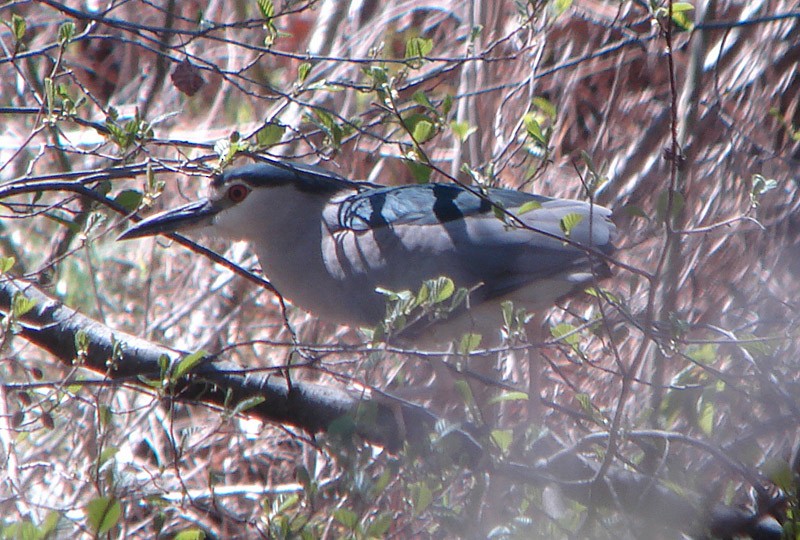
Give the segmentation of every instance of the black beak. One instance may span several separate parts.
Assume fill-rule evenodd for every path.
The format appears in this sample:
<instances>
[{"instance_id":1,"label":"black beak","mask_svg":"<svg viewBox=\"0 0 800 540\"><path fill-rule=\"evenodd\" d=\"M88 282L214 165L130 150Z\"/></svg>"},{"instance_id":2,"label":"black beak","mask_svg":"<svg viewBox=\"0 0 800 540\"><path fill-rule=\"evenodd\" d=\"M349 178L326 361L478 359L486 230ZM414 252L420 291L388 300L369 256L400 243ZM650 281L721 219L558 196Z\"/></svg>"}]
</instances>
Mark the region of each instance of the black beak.
<instances>
[{"instance_id":1,"label":"black beak","mask_svg":"<svg viewBox=\"0 0 800 540\"><path fill-rule=\"evenodd\" d=\"M208 226L212 224L213 216L219 212L219 208L215 208L208 199L202 199L149 217L139 222L119 236L117 240L125 240L170 233Z\"/></svg>"}]
</instances>

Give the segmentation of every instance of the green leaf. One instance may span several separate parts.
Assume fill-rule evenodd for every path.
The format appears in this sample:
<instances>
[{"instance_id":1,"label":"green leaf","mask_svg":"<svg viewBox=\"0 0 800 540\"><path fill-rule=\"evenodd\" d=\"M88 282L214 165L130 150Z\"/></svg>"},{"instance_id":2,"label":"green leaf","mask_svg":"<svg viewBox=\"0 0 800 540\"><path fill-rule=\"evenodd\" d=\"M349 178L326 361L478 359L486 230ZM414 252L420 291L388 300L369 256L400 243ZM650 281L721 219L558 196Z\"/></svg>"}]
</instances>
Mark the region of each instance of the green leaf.
<instances>
[{"instance_id":1,"label":"green leaf","mask_svg":"<svg viewBox=\"0 0 800 540\"><path fill-rule=\"evenodd\" d=\"M17 14L12 14L12 17L10 27L12 31L12 34L16 42L20 42L24 37L26 33L27 26L26 22L24 18Z\"/></svg>"},{"instance_id":2,"label":"green leaf","mask_svg":"<svg viewBox=\"0 0 800 540\"><path fill-rule=\"evenodd\" d=\"M501 301L501 311L504 323L503 327L509 332L509 337L523 337L525 332L524 327L530 320L531 316L524 307L516 308L511 300Z\"/></svg>"},{"instance_id":3,"label":"green leaf","mask_svg":"<svg viewBox=\"0 0 800 540\"><path fill-rule=\"evenodd\" d=\"M433 493L426 483L422 482L418 482L410 485L408 488L411 498L412 508L415 515L419 515L425 511L430 505L433 499Z\"/></svg>"},{"instance_id":4,"label":"green leaf","mask_svg":"<svg viewBox=\"0 0 800 540\"><path fill-rule=\"evenodd\" d=\"M45 77L44 81L46 102L49 116L52 117L54 113L55 101L55 89L53 81L51 77Z\"/></svg>"},{"instance_id":5,"label":"green leaf","mask_svg":"<svg viewBox=\"0 0 800 540\"><path fill-rule=\"evenodd\" d=\"M299 65L298 70L298 82L303 83L307 78L312 69L312 65L308 62L304 62Z\"/></svg>"},{"instance_id":6,"label":"green leaf","mask_svg":"<svg viewBox=\"0 0 800 540\"><path fill-rule=\"evenodd\" d=\"M371 65L362 70L365 76L370 79L373 89L377 89L387 86L389 79L389 75L385 66L381 65Z\"/></svg>"},{"instance_id":7,"label":"green leaf","mask_svg":"<svg viewBox=\"0 0 800 540\"><path fill-rule=\"evenodd\" d=\"M410 171L416 182L420 184L424 184L429 183L432 172L432 169L427 164L409 159L404 159L403 161Z\"/></svg>"},{"instance_id":8,"label":"green leaf","mask_svg":"<svg viewBox=\"0 0 800 540\"><path fill-rule=\"evenodd\" d=\"M186 529L176 534L173 538L173 540L205 540L206 534L203 530L194 528L189 528L191 529Z\"/></svg>"},{"instance_id":9,"label":"green leaf","mask_svg":"<svg viewBox=\"0 0 800 540\"><path fill-rule=\"evenodd\" d=\"M172 381L177 381L186 375L200 363L210 356L206 351L201 350L188 355L180 360L173 370L172 377Z\"/></svg>"},{"instance_id":10,"label":"green leaf","mask_svg":"<svg viewBox=\"0 0 800 540\"><path fill-rule=\"evenodd\" d=\"M537 97L532 98L532 104L549 118L554 119L557 117L557 108L552 102L545 98L540 96L535 96Z\"/></svg>"},{"instance_id":11,"label":"green leaf","mask_svg":"<svg viewBox=\"0 0 800 540\"><path fill-rule=\"evenodd\" d=\"M393 523L393 519L391 514L384 512L375 517L371 522L367 528L366 535L369 538L384 538Z\"/></svg>"},{"instance_id":12,"label":"green leaf","mask_svg":"<svg viewBox=\"0 0 800 540\"><path fill-rule=\"evenodd\" d=\"M112 412L111 408L107 405L100 405L97 410L97 417L100 425L104 427L109 426L111 422L112 418Z\"/></svg>"},{"instance_id":13,"label":"green leaf","mask_svg":"<svg viewBox=\"0 0 800 540\"><path fill-rule=\"evenodd\" d=\"M233 415L237 415L246 411L261 404L266 401L265 397L261 395L257 395L245 399L239 402L236 406L233 411Z\"/></svg>"},{"instance_id":14,"label":"green leaf","mask_svg":"<svg viewBox=\"0 0 800 540\"><path fill-rule=\"evenodd\" d=\"M547 146L549 141L547 137L545 137L540 124L536 118L535 113L527 113L523 118L523 122L526 128L527 134L536 142L543 146Z\"/></svg>"},{"instance_id":15,"label":"green leaf","mask_svg":"<svg viewBox=\"0 0 800 540\"><path fill-rule=\"evenodd\" d=\"M58 42L62 47L68 44L73 38L75 34L75 26L74 22L69 21L64 23L59 27L58 36Z\"/></svg>"},{"instance_id":16,"label":"green leaf","mask_svg":"<svg viewBox=\"0 0 800 540\"><path fill-rule=\"evenodd\" d=\"M40 535L37 537L40 539L56 538L54 534L57 528L58 523L61 517L59 513L55 511L50 511L41 524L39 528Z\"/></svg>"},{"instance_id":17,"label":"green leaf","mask_svg":"<svg viewBox=\"0 0 800 540\"><path fill-rule=\"evenodd\" d=\"M603 288L597 289L593 287L589 287L584 291L587 295L609 301L622 304L622 300L607 289Z\"/></svg>"},{"instance_id":18,"label":"green leaf","mask_svg":"<svg viewBox=\"0 0 800 540\"><path fill-rule=\"evenodd\" d=\"M451 300L450 308L450 312L451 312L464 303L467 299L470 293L470 290L464 287L459 287L456 291Z\"/></svg>"},{"instance_id":19,"label":"green leaf","mask_svg":"<svg viewBox=\"0 0 800 540\"><path fill-rule=\"evenodd\" d=\"M333 518L347 528L354 531L358 524L358 517L356 513L349 509L345 508L337 508L333 513Z\"/></svg>"},{"instance_id":20,"label":"green leaf","mask_svg":"<svg viewBox=\"0 0 800 540\"><path fill-rule=\"evenodd\" d=\"M441 276L432 280L427 280L424 282L430 290L433 303L438 304L443 302L451 297L455 291L455 285L452 279L445 276Z\"/></svg>"},{"instance_id":21,"label":"green leaf","mask_svg":"<svg viewBox=\"0 0 800 540\"><path fill-rule=\"evenodd\" d=\"M153 170L151 162L148 162L146 173L147 189L148 195L152 198L154 198L162 193L164 188L167 183L162 180L158 180Z\"/></svg>"},{"instance_id":22,"label":"green leaf","mask_svg":"<svg viewBox=\"0 0 800 540\"><path fill-rule=\"evenodd\" d=\"M412 100L424 107L432 111L436 110L434 106L426 94L423 91L419 90L412 95Z\"/></svg>"},{"instance_id":23,"label":"green leaf","mask_svg":"<svg viewBox=\"0 0 800 540\"><path fill-rule=\"evenodd\" d=\"M706 436L710 436L713 434L713 430L715 413L715 407L712 401L708 400L702 400L700 403L700 408L697 420L698 426Z\"/></svg>"},{"instance_id":24,"label":"green leaf","mask_svg":"<svg viewBox=\"0 0 800 540\"><path fill-rule=\"evenodd\" d=\"M111 497L98 497L89 502L86 511L89 528L97 535L103 535L110 531L110 529L116 525L121 516L121 506L119 502Z\"/></svg>"},{"instance_id":25,"label":"green leaf","mask_svg":"<svg viewBox=\"0 0 800 540\"><path fill-rule=\"evenodd\" d=\"M272 0L256 0L259 10L263 19L269 20L274 17L274 5Z\"/></svg>"},{"instance_id":26,"label":"green leaf","mask_svg":"<svg viewBox=\"0 0 800 540\"><path fill-rule=\"evenodd\" d=\"M256 0L264 22L262 26L265 31L265 36L263 41L265 47L271 47L274 41L281 34L274 23L274 5L272 0Z\"/></svg>"},{"instance_id":27,"label":"green leaf","mask_svg":"<svg viewBox=\"0 0 800 540\"><path fill-rule=\"evenodd\" d=\"M442 102L442 116L446 117L452 109L453 100L453 96L449 94L446 94Z\"/></svg>"},{"instance_id":28,"label":"green leaf","mask_svg":"<svg viewBox=\"0 0 800 540\"><path fill-rule=\"evenodd\" d=\"M424 143L432 138L434 131L434 127L432 123L426 120L423 120L416 123L414 127L412 135L414 139L417 143Z\"/></svg>"},{"instance_id":29,"label":"green leaf","mask_svg":"<svg viewBox=\"0 0 800 540\"><path fill-rule=\"evenodd\" d=\"M582 410L594 418L596 411L591 401L591 397L587 394L583 393L578 393L575 397L581 406Z\"/></svg>"},{"instance_id":30,"label":"green leaf","mask_svg":"<svg viewBox=\"0 0 800 540\"><path fill-rule=\"evenodd\" d=\"M171 360L169 356L165 354L161 354L159 357L158 362L160 370L161 370L160 375L162 378L166 376L168 370L171 363Z\"/></svg>"},{"instance_id":31,"label":"green leaf","mask_svg":"<svg viewBox=\"0 0 800 540\"><path fill-rule=\"evenodd\" d=\"M15 258L12 256L8 257L0 257L0 275L4 274L11 270L15 263Z\"/></svg>"},{"instance_id":32,"label":"green leaf","mask_svg":"<svg viewBox=\"0 0 800 540\"><path fill-rule=\"evenodd\" d=\"M694 10L694 6L690 3L686 2L674 2L672 5L672 14L679 13Z\"/></svg>"},{"instance_id":33,"label":"green leaf","mask_svg":"<svg viewBox=\"0 0 800 540\"><path fill-rule=\"evenodd\" d=\"M774 457L767 460L762 467L764 473L773 483L786 492L790 492L794 486L794 476L790 464L785 460L778 457Z\"/></svg>"},{"instance_id":34,"label":"green leaf","mask_svg":"<svg viewBox=\"0 0 800 540\"><path fill-rule=\"evenodd\" d=\"M490 399L488 403L493 404L509 401L525 401L529 400L529 396L527 393L519 391L514 391L512 392L505 392Z\"/></svg>"},{"instance_id":35,"label":"green leaf","mask_svg":"<svg viewBox=\"0 0 800 540\"><path fill-rule=\"evenodd\" d=\"M461 397L466 404L473 404L475 401L474 396L470 387L466 380L459 380L454 383L454 387Z\"/></svg>"},{"instance_id":36,"label":"green leaf","mask_svg":"<svg viewBox=\"0 0 800 540\"><path fill-rule=\"evenodd\" d=\"M583 215L574 212L567 214L561 218L560 223L561 230L564 232L565 236L569 237L574 227L578 225L584 219Z\"/></svg>"},{"instance_id":37,"label":"green leaf","mask_svg":"<svg viewBox=\"0 0 800 540\"><path fill-rule=\"evenodd\" d=\"M640 218L649 219L649 217L641 207L631 204L627 204L622 207L624 212L631 217L636 217Z\"/></svg>"},{"instance_id":38,"label":"green leaf","mask_svg":"<svg viewBox=\"0 0 800 540\"><path fill-rule=\"evenodd\" d=\"M477 131L477 128L473 126L470 126L468 122L463 122L451 121L450 126L453 132L459 140L459 141L463 142L467 140L471 135Z\"/></svg>"},{"instance_id":39,"label":"green leaf","mask_svg":"<svg viewBox=\"0 0 800 540\"><path fill-rule=\"evenodd\" d=\"M458 346L458 350L459 354L463 355L467 355L469 354L479 347L482 339L482 335L475 333L467 333L462 336Z\"/></svg>"},{"instance_id":40,"label":"green leaf","mask_svg":"<svg viewBox=\"0 0 800 540\"><path fill-rule=\"evenodd\" d=\"M36 301L27 297L23 292L18 291L13 295L12 306L12 314L13 318L19 318L23 316L33 309L36 305Z\"/></svg>"},{"instance_id":41,"label":"green leaf","mask_svg":"<svg viewBox=\"0 0 800 540\"><path fill-rule=\"evenodd\" d=\"M580 335L574 326L568 323L561 323L550 328L550 334L556 339L571 346L577 346L580 342Z\"/></svg>"},{"instance_id":42,"label":"green leaf","mask_svg":"<svg viewBox=\"0 0 800 540\"><path fill-rule=\"evenodd\" d=\"M268 148L281 141L282 138L285 131L285 127L276 123L269 122L256 133L256 142L259 148Z\"/></svg>"},{"instance_id":43,"label":"green leaf","mask_svg":"<svg viewBox=\"0 0 800 540\"><path fill-rule=\"evenodd\" d=\"M141 191L133 189L128 189L120 192L114 199L115 202L123 207L127 212L132 212L138 209L143 199L143 194Z\"/></svg>"},{"instance_id":44,"label":"green leaf","mask_svg":"<svg viewBox=\"0 0 800 540\"><path fill-rule=\"evenodd\" d=\"M514 321L514 306L513 301L507 300L501 302L501 311L505 327L509 328L513 325Z\"/></svg>"},{"instance_id":45,"label":"green leaf","mask_svg":"<svg viewBox=\"0 0 800 540\"><path fill-rule=\"evenodd\" d=\"M372 488L372 493L378 495L383 493L390 482L394 479L396 471L392 471L389 467L385 467L383 471L376 481Z\"/></svg>"},{"instance_id":46,"label":"green leaf","mask_svg":"<svg viewBox=\"0 0 800 540\"><path fill-rule=\"evenodd\" d=\"M428 280L423 282L415 297L414 306L418 306L423 304L428 301L431 296L431 288L432 280Z\"/></svg>"},{"instance_id":47,"label":"green leaf","mask_svg":"<svg viewBox=\"0 0 800 540\"><path fill-rule=\"evenodd\" d=\"M407 115L403 119L403 125L413 137L417 143L421 143L425 142L433 136L435 121L425 114L415 113Z\"/></svg>"},{"instance_id":48,"label":"green leaf","mask_svg":"<svg viewBox=\"0 0 800 540\"><path fill-rule=\"evenodd\" d=\"M24 520L6 525L0 522L0 537L4 540L37 540L42 536L34 523L27 520Z\"/></svg>"},{"instance_id":49,"label":"green leaf","mask_svg":"<svg viewBox=\"0 0 800 540\"><path fill-rule=\"evenodd\" d=\"M533 200L525 203L518 208L515 213L517 215L522 215L531 211L542 208L542 204L539 201Z\"/></svg>"},{"instance_id":50,"label":"green leaf","mask_svg":"<svg viewBox=\"0 0 800 540\"><path fill-rule=\"evenodd\" d=\"M701 345L692 347L687 350L687 356L697 363L707 365L712 365L717 359L717 353L718 345L711 343Z\"/></svg>"},{"instance_id":51,"label":"green leaf","mask_svg":"<svg viewBox=\"0 0 800 540\"><path fill-rule=\"evenodd\" d=\"M743 333L738 336L739 340L739 346L741 347L757 359L766 359L776 355L776 349L769 339L765 339L751 333Z\"/></svg>"},{"instance_id":52,"label":"green leaf","mask_svg":"<svg viewBox=\"0 0 800 540\"><path fill-rule=\"evenodd\" d=\"M388 301L397 301L406 300L412 297L410 291L394 291L380 287L376 287L375 290L376 293L386 296Z\"/></svg>"},{"instance_id":53,"label":"green leaf","mask_svg":"<svg viewBox=\"0 0 800 540\"><path fill-rule=\"evenodd\" d=\"M416 37L409 39L406 43L405 59L421 59L429 54L433 48L433 39L428 39Z\"/></svg>"},{"instance_id":54,"label":"green leaf","mask_svg":"<svg viewBox=\"0 0 800 540\"><path fill-rule=\"evenodd\" d=\"M343 133L342 127L338 124L332 115L326 111L315 109L314 112L314 122L326 135L330 144L335 147L338 148L341 144Z\"/></svg>"},{"instance_id":55,"label":"green leaf","mask_svg":"<svg viewBox=\"0 0 800 540\"><path fill-rule=\"evenodd\" d=\"M572 0L555 0L554 6L555 10L556 16L560 16L562 14L570 8L572 4Z\"/></svg>"},{"instance_id":56,"label":"green leaf","mask_svg":"<svg viewBox=\"0 0 800 540\"><path fill-rule=\"evenodd\" d=\"M513 430L505 430L497 429L491 431L491 439L494 444L500 449L501 453L506 454L510 446L513 441Z\"/></svg>"},{"instance_id":57,"label":"green leaf","mask_svg":"<svg viewBox=\"0 0 800 540\"><path fill-rule=\"evenodd\" d=\"M284 498L276 508L276 514L280 514L284 513L288 510L295 506L300 500L299 494L295 493Z\"/></svg>"},{"instance_id":58,"label":"green leaf","mask_svg":"<svg viewBox=\"0 0 800 540\"><path fill-rule=\"evenodd\" d=\"M686 12L673 12L672 19L675 24L681 29L687 31L692 30L694 25L692 21Z\"/></svg>"},{"instance_id":59,"label":"green leaf","mask_svg":"<svg viewBox=\"0 0 800 540\"><path fill-rule=\"evenodd\" d=\"M101 466L116 456L120 449L116 447L105 447L98 458L98 465Z\"/></svg>"}]
</instances>

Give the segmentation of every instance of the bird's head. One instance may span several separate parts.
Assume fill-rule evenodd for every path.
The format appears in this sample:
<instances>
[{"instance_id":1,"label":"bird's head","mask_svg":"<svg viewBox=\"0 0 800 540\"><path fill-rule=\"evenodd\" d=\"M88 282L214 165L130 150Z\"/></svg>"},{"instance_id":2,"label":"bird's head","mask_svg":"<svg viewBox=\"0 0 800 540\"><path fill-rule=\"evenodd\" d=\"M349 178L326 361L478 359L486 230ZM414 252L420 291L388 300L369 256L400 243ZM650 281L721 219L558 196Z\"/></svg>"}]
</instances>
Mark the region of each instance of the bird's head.
<instances>
[{"instance_id":1,"label":"bird's head","mask_svg":"<svg viewBox=\"0 0 800 540\"><path fill-rule=\"evenodd\" d=\"M288 211L296 211L293 199L313 200L318 197L323 204L335 193L344 189L352 189L353 183L326 170L311 166L291 164L257 163L229 169L213 177L207 197L160 213L144 219L124 232L118 239L124 240L198 229L209 229L212 234L232 239L249 239L248 231L259 230L255 227L270 214L281 214Z\"/></svg>"}]
</instances>

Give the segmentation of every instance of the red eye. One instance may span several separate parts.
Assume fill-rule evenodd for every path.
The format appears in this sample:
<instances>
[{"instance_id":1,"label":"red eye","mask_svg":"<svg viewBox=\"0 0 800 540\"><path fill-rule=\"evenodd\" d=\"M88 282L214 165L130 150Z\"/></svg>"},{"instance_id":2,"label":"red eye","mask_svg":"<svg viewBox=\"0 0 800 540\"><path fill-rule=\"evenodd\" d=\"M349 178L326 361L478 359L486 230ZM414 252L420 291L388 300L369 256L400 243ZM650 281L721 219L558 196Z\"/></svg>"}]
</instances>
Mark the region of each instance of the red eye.
<instances>
[{"instance_id":1,"label":"red eye","mask_svg":"<svg viewBox=\"0 0 800 540\"><path fill-rule=\"evenodd\" d=\"M240 184L236 184L229 187L227 193L228 198L231 202L235 203L239 203L245 200L251 190L244 185Z\"/></svg>"}]
</instances>

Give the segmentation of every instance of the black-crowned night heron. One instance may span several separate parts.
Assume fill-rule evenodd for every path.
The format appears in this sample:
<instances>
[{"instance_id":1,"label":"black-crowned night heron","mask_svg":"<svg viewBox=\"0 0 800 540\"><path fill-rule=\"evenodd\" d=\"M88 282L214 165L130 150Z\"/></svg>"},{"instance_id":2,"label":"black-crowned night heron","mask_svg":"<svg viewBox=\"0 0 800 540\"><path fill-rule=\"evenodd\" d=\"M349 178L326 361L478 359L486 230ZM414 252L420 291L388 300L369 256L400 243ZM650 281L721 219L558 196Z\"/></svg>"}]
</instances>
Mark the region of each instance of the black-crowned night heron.
<instances>
[{"instance_id":1,"label":"black-crowned night heron","mask_svg":"<svg viewBox=\"0 0 800 540\"><path fill-rule=\"evenodd\" d=\"M549 198L506 189L486 189L481 196L455 184L432 184L385 187L350 181L321 168L287 163L257 163L227 170L211 179L209 197L145 219L121 235L125 239L206 227L214 237L248 241L255 250L263 270L275 288L293 304L325 320L355 326L374 326L385 319L387 296L375 289L417 291L425 280L447 275L459 287L471 289L467 304L443 324L437 323L424 330L425 336L450 340L466 332L497 332L502 324L500 304L506 299L532 312L550 306L558 299L585 288L610 273L602 255L612 253L615 231L608 209L580 201ZM514 218L502 219L497 207L507 210Z\"/></svg>"}]
</instances>

